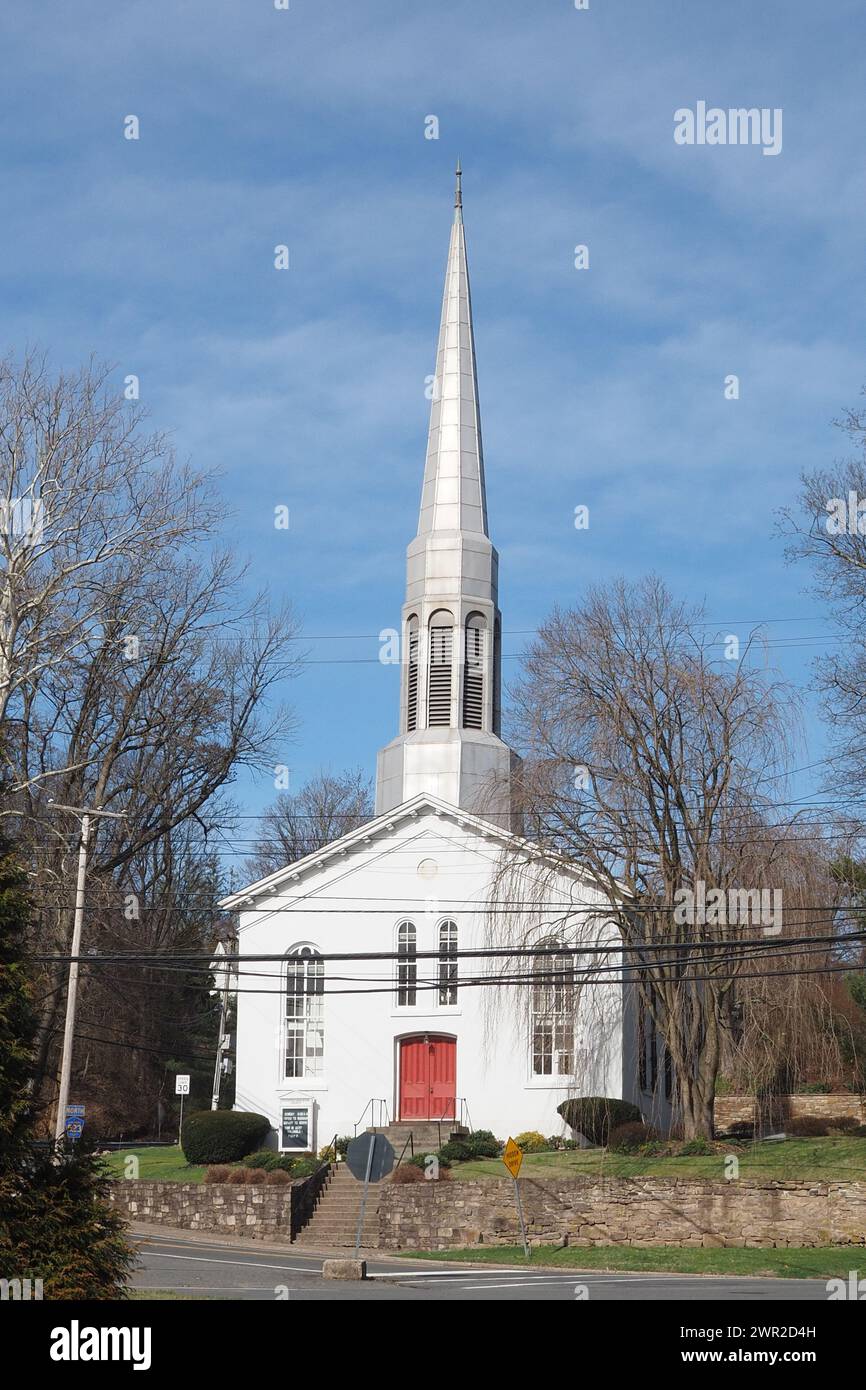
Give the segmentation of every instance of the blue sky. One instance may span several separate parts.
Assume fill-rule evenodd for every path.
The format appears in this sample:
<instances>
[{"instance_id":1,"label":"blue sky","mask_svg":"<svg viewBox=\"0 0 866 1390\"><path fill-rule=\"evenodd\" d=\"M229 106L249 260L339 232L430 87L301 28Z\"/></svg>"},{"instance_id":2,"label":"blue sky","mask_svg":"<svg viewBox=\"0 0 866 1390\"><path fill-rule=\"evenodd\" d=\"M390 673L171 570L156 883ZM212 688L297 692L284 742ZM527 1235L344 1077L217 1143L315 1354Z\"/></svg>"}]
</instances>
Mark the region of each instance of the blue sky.
<instances>
[{"instance_id":1,"label":"blue sky","mask_svg":"<svg viewBox=\"0 0 866 1390\"><path fill-rule=\"evenodd\" d=\"M750 623L767 620L773 661L788 678L805 683L811 660L832 649L832 623L804 592L808 574L786 566L772 515L795 498L799 473L839 458L845 442L831 424L866 382L863 342L865 189L862 57L866 22L858 1L708 4L593 0L585 12L568 0L400 0L292 0L287 12L267 0L76 0L76 4L6 7L2 18L4 211L0 224L2 347L48 346L57 365L73 366L92 353L137 376L154 425L171 430L179 455L218 467L235 513L231 531L257 582L297 604L312 662L289 692L302 724L285 754L296 786L318 766L374 765L376 749L396 733L397 672L378 663L376 633L399 620L406 544L415 530L447 239L455 157L462 158L492 536L500 552L506 680L518 670L517 653L554 602L576 602L590 582L657 569L678 593L703 600L714 623L745 638ZM673 111L697 104L783 108L783 150L676 145ZM799 763L819 761L825 736L812 712ZM257 812L273 793L269 782L237 788L247 812ZM272 527L278 502L292 509L288 535ZM275 244L290 246L291 270L273 270ZM590 270L574 270L575 244L590 246ZM574 531L575 505L590 506L590 530ZM140 140L122 138L126 115L139 116ZM724 400L727 374L740 376L740 400ZM426 116L439 118L439 140L424 139Z\"/></svg>"}]
</instances>

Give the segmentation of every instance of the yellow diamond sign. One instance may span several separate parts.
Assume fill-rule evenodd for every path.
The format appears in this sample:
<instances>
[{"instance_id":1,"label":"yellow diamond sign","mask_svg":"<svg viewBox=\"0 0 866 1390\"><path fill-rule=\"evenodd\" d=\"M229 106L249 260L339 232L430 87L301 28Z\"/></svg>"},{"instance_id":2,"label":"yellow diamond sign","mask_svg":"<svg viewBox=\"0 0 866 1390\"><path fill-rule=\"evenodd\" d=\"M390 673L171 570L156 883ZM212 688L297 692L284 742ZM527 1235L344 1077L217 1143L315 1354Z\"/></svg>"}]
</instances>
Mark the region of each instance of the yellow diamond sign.
<instances>
[{"instance_id":1,"label":"yellow diamond sign","mask_svg":"<svg viewBox=\"0 0 866 1390\"><path fill-rule=\"evenodd\" d=\"M523 1154L513 1138L509 1138L502 1156L502 1160L514 1179L516 1180L519 1174L523 1158Z\"/></svg>"}]
</instances>

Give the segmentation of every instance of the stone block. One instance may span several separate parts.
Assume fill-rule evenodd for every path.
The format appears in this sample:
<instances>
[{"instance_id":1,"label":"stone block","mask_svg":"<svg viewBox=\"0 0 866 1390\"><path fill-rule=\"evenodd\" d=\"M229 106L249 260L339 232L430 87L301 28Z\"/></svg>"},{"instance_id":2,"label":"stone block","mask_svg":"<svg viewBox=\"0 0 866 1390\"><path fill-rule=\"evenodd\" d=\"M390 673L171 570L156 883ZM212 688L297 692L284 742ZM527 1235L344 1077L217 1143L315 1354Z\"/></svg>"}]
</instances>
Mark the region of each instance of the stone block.
<instances>
[{"instance_id":1,"label":"stone block","mask_svg":"<svg viewBox=\"0 0 866 1390\"><path fill-rule=\"evenodd\" d=\"M361 1280L366 1278L366 1272L367 1268L365 1260L351 1258L333 1258L324 1260L322 1267L322 1275L323 1279L340 1280Z\"/></svg>"}]
</instances>

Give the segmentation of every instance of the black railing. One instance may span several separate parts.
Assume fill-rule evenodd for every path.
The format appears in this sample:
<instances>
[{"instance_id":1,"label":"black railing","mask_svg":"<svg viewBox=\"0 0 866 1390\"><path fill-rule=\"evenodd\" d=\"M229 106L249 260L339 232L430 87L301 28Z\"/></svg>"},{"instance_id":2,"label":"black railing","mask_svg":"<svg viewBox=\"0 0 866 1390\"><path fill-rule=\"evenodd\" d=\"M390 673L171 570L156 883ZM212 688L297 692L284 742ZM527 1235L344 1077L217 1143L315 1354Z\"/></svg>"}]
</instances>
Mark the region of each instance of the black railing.
<instances>
[{"instance_id":1,"label":"black railing","mask_svg":"<svg viewBox=\"0 0 866 1390\"><path fill-rule=\"evenodd\" d=\"M411 1149L411 1155L413 1158L415 1154L413 1132L410 1131L404 1144L396 1163L394 1171L396 1172L399 1168L405 1154L407 1146Z\"/></svg>"},{"instance_id":2,"label":"black railing","mask_svg":"<svg viewBox=\"0 0 866 1390\"><path fill-rule=\"evenodd\" d=\"M313 1173L307 1179L292 1184L290 1191L290 1238L293 1242L311 1219L320 1195L330 1174L332 1162L336 1168L338 1134L336 1132L332 1141L325 1151L326 1155L333 1152L333 1161L326 1156Z\"/></svg>"},{"instance_id":3,"label":"black railing","mask_svg":"<svg viewBox=\"0 0 866 1390\"><path fill-rule=\"evenodd\" d=\"M361 1115L354 1125L354 1133L357 1138L359 1124L361 1125L369 1111L371 1115L371 1129L376 1130L386 1127L389 1123L388 1105L385 1099L374 1098L368 1101Z\"/></svg>"}]
</instances>

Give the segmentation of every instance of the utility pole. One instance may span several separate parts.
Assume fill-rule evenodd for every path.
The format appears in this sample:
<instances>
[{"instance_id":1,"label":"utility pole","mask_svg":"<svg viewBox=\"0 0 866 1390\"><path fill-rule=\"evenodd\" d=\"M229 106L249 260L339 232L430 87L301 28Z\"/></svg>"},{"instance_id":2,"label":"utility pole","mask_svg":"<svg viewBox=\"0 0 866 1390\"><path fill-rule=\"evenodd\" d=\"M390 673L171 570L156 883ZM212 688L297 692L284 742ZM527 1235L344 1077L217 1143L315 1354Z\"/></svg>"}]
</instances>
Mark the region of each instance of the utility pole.
<instances>
[{"instance_id":1,"label":"utility pole","mask_svg":"<svg viewBox=\"0 0 866 1390\"><path fill-rule=\"evenodd\" d=\"M224 986L222 992L219 1031L212 1094L211 1111L218 1110L220 1092L223 1058L223 1047L228 1007L228 1001L232 968L230 962L234 952L234 938L229 937L226 943L225 953Z\"/></svg>"},{"instance_id":2,"label":"utility pole","mask_svg":"<svg viewBox=\"0 0 866 1390\"><path fill-rule=\"evenodd\" d=\"M84 913L86 869L91 817L101 817L123 819L127 813L68 806L49 800L49 804L55 809L69 812L80 817L81 828L73 929L67 996L60 1080L55 1127L55 1141L61 1140L65 1132L66 1112L69 1100L79 971L79 958Z\"/></svg>"}]
</instances>

